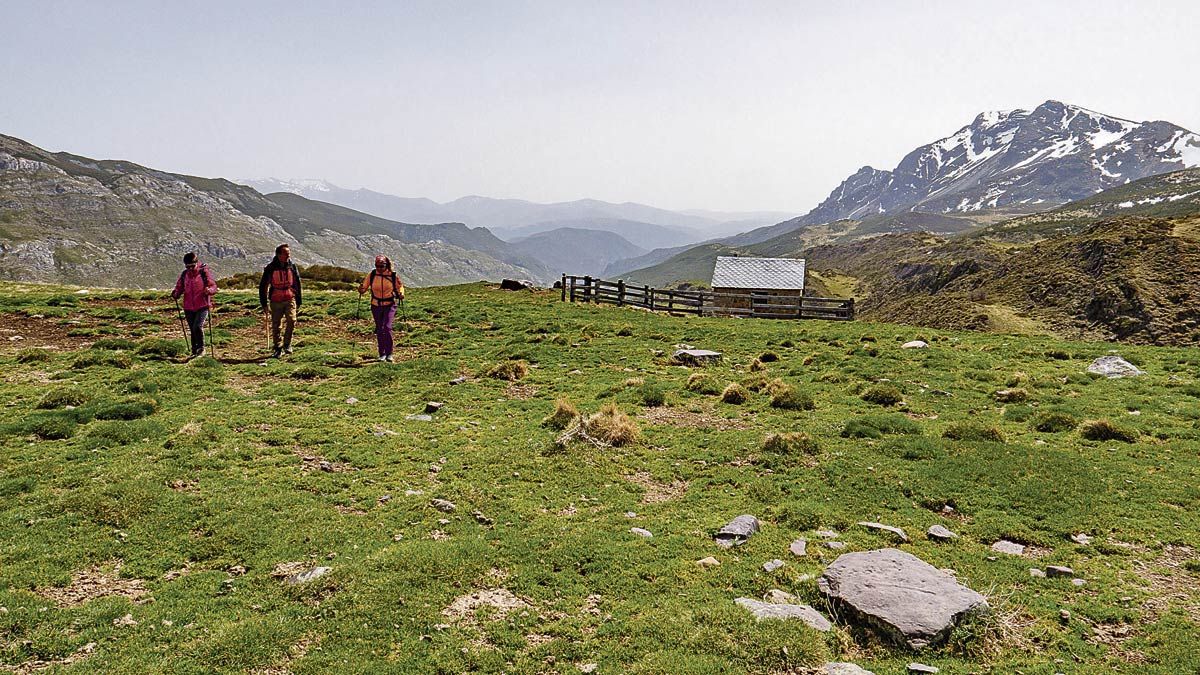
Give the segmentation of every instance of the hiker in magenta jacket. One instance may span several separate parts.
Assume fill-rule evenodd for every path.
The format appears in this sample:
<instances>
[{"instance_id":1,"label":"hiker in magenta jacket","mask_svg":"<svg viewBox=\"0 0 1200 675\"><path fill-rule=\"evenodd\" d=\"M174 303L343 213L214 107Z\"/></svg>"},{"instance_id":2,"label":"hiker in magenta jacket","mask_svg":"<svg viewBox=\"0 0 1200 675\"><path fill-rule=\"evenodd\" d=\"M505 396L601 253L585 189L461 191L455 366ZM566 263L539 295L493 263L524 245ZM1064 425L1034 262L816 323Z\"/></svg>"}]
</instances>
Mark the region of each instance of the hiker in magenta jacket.
<instances>
[{"instance_id":1,"label":"hiker in magenta jacket","mask_svg":"<svg viewBox=\"0 0 1200 675\"><path fill-rule=\"evenodd\" d=\"M204 263L198 261L196 253L190 252L184 256L185 269L181 274L172 293L172 297L176 299L183 298L183 307L190 333L192 357L202 356L204 350L204 324L209 314L212 304L211 297L218 292L214 276Z\"/></svg>"}]
</instances>

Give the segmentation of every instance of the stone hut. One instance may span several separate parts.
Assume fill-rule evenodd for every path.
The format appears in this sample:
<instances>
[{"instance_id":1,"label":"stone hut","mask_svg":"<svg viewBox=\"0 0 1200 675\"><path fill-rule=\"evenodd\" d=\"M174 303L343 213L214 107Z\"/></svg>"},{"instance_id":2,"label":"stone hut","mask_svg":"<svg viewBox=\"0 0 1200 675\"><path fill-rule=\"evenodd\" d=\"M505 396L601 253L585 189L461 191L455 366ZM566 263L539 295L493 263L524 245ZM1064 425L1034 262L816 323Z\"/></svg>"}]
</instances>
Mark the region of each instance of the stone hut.
<instances>
[{"instance_id":1,"label":"stone hut","mask_svg":"<svg viewBox=\"0 0 1200 675\"><path fill-rule=\"evenodd\" d=\"M716 261L711 284L715 294L714 303L718 313L726 309L730 313L783 314L795 312L796 304L804 293L806 268L804 259L719 256Z\"/></svg>"}]
</instances>

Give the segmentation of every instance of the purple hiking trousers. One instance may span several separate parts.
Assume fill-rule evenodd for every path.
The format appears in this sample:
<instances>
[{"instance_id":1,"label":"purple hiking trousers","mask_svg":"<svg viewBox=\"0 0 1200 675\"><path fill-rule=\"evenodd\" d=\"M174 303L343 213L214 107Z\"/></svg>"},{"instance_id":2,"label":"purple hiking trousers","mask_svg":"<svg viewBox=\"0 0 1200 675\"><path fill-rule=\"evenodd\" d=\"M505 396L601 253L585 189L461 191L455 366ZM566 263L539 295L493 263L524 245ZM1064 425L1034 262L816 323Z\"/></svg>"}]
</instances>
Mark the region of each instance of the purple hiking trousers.
<instances>
[{"instance_id":1,"label":"purple hiking trousers","mask_svg":"<svg viewBox=\"0 0 1200 675\"><path fill-rule=\"evenodd\" d=\"M379 356L390 356L393 352L393 324L396 306L394 303L382 306L373 305L371 308L375 324L375 331L377 338Z\"/></svg>"}]
</instances>

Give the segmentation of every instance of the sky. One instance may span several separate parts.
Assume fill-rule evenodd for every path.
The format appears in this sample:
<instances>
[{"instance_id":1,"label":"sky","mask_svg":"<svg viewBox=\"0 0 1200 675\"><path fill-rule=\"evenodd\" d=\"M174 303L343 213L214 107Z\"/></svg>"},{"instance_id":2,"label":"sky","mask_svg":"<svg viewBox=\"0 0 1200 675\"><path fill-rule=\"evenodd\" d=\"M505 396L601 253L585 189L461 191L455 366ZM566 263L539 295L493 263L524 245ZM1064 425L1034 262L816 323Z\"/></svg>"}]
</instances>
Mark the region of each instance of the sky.
<instances>
[{"instance_id":1,"label":"sky","mask_svg":"<svg viewBox=\"0 0 1200 675\"><path fill-rule=\"evenodd\" d=\"M0 25L7 27L0 57L0 131L50 150L106 159L124 159L171 172L232 178L323 178L341 186L446 201L470 194L548 202L590 198L678 209L807 212L860 166L891 169L912 149L955 132L982 111L1033 107L1050 98L1136 121L1163 119L1200 132L1200 91L1194 82L1200 57L1200 1L1111 1L745 2L691 0L344 2L163 2L0 0Z\"/></svg>"}]
</instances>

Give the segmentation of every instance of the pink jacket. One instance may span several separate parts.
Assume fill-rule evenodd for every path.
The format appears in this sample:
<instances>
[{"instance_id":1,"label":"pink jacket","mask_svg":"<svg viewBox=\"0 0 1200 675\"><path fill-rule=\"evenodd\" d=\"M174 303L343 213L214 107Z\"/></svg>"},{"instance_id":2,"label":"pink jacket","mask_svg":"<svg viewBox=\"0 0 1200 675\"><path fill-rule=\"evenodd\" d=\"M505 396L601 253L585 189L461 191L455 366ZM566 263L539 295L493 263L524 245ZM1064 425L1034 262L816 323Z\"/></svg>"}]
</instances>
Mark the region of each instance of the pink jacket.
<instances>
[{"instance_id":1,"label":"pink jacket","mask_svg":"<svg viewBox=\"0 0 1200 675\"><path fill-rule=\"evenodd\" d=\"M177 299L183 296L183 309L187 311L195 311L212 306L211 297L218 291L213 273L201 262L197 267L191 270L185 270L180 276L175 286L172 296Z\"/></svg>"}]
</instances>

